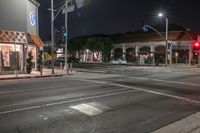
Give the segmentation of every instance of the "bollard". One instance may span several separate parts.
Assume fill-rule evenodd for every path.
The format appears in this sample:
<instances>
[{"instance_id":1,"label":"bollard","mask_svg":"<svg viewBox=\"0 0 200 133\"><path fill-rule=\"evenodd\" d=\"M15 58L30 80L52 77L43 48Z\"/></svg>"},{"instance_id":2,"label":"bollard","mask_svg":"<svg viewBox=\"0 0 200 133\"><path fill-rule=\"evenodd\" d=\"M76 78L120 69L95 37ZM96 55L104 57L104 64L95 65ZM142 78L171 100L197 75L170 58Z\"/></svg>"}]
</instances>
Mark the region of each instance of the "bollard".
<instances>
[{"instance_id":1,"label":"bollard","mask_svg":"<svg viewBox=\"0 0 200 133\"><path fill-rule=\"evenodd\" d=\"M60 69L62 69L62 63L60 63Z\"/></svg>"}]
</instances>

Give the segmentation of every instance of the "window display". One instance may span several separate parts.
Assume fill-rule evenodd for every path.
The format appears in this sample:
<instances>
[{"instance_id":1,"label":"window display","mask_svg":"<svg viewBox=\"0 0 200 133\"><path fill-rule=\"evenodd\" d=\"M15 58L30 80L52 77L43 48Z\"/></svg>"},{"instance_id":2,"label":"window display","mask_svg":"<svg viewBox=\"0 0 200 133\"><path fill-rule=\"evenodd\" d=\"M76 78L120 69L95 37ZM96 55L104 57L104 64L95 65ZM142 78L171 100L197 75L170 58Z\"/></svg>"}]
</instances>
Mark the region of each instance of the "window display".
<instances>
[{"instance_id":1,"label":"window display","mask_svg":"<svg viewBox=\"0 0 200 133\"><path fill-rule=\"evenodd\" d=\"M9 53L11 48L10 46L2 46L1 50L2 48L3 58L3 66L6 67L10 67L10 57Z\"/></svg>"}]
</instances>

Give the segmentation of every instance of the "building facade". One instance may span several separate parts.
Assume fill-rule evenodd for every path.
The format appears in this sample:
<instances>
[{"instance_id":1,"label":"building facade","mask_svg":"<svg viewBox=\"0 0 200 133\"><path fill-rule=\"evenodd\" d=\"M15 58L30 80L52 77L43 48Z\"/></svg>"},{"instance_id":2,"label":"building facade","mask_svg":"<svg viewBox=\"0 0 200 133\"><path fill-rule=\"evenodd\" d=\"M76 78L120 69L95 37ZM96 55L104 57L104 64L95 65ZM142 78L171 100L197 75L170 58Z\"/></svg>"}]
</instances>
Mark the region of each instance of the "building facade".
<instances>
[{"instance_id":1,"label":"building facade","mask_svg":"<svg viewBox=\"0 0 200 133\"><path fill-rule=\"evenodd\" d=\"M1 21L0 26L0 71L11 70L25 70L26 60L28 52L32 52L33 58L32 62L33 62L35 69L37 66L37 59L38 49L42 47L43 47L43 43L39 37L39 26L38 13L39 3L35 0L1 0L0 3L0 17Z\"/></svg>"},{"instance_id":2,"label":"building facade","mask_svg":"<svg viewBox=\"0 0 200 133\"><path fill-rule=\"evenodd\" d=\"M148 64L165 63L166 49L166 43L165 39L160 37L157 33L134 33L136 34L124 35L120 36L113 39L114 41L114 48L111 52L111 58L122 58L126 59L132 56L133 56L137 58L137 63L140 64ZM193 33L184 31L171 31L170 30L169 35L167 50L167 56L168 62L169 64L176 63L183 63L190 64L193 58L192 46L197 40L197 35ZM162 35L165 36L165 32L162 33Z\"/></svg>"}]
</instances>

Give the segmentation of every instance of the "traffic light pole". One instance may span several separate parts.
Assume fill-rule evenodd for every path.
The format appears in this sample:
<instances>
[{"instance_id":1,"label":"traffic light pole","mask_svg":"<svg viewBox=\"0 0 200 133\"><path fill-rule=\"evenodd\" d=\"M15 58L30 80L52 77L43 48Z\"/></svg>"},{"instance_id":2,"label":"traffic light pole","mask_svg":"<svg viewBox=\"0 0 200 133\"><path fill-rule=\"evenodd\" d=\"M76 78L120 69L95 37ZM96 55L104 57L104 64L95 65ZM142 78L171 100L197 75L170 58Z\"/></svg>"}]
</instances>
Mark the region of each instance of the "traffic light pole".
<instances>
[{"instance_id":1,"label":"traffic light pole","mask_svg":"<svg viewBox=\"0 0 200 133\"><path fill-rule=\"evenodd\" d=\"M51 44L52 42L51 50L52 58L51 63L52 67L51 65L52 69L52 75L54 75L54 11L53 7L54 9L53 4L54 4L53 0L51 0Z\"/></svg>"},{"instance_id":2,"label":"traffic light pole","mask_svg":"<svg viewBox=\"0 0 200 133\"><path fill-rule=\"evenodd\" d=\"M198 52L198 65L200 65L200 49Z\"/></svg>"},{"instance_id":3,"label":"traffic light pole","mask_svg":"<svg viewBox=\"0 0 200 133\"><path fill-rule=\"evenodd\" d=\"M68 62L67 64L68 58L67 60L68 48L67 42L68 38L68 14L69 13L65 12L65 25L67 36L66 35L65 48L65 65L64 70L66 71L66 75L68 75L68 64L67 66ZM68 6L68 0L66 0L65 5L66 10Z\"/></svg>"}]
</instances>

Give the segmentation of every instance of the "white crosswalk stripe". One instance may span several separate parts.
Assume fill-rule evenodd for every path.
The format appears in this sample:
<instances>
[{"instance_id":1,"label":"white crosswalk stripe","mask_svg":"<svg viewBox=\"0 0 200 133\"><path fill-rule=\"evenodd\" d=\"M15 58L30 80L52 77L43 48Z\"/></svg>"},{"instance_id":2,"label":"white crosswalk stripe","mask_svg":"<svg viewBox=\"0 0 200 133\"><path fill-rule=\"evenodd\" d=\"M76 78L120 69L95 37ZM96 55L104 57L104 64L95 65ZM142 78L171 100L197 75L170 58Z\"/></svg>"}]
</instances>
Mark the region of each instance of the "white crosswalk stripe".
<instances>
[{"instance_id":1,"label":"white crosswalk stripe","mask_svg":"<svg viewBox=\"0 0 200 133\"><path fill-rule=\"evenodd\" d=\"M107 106L103 105L100 104L95 102L90 102L92 103L84 103L73 106L70 106L70 108L77 110L80 112L81 112L89 116L95 116L101 114L106 111L110 110L111 108Z\"/></svg>"}]
</instances>

